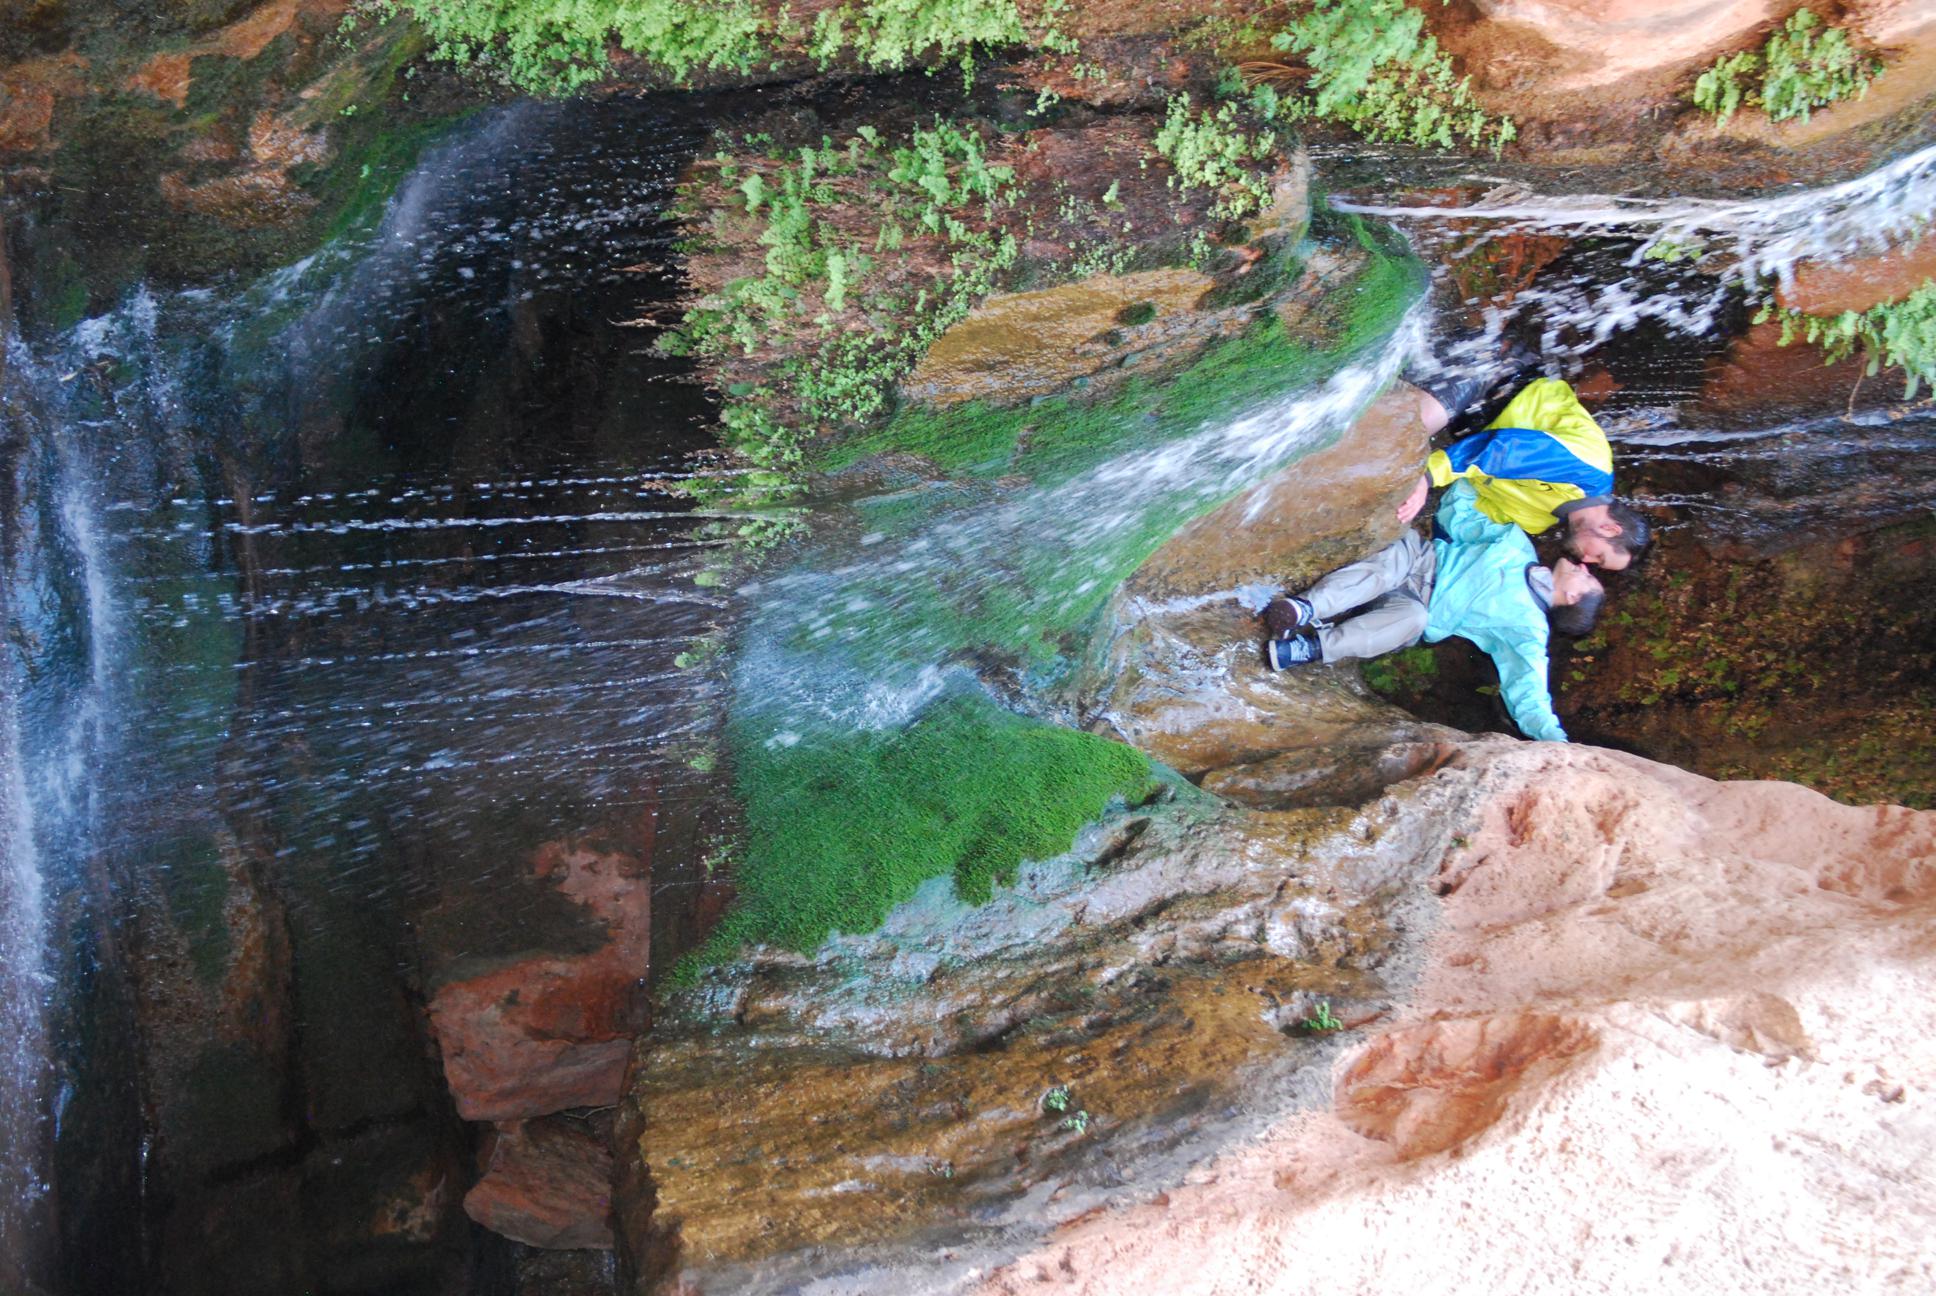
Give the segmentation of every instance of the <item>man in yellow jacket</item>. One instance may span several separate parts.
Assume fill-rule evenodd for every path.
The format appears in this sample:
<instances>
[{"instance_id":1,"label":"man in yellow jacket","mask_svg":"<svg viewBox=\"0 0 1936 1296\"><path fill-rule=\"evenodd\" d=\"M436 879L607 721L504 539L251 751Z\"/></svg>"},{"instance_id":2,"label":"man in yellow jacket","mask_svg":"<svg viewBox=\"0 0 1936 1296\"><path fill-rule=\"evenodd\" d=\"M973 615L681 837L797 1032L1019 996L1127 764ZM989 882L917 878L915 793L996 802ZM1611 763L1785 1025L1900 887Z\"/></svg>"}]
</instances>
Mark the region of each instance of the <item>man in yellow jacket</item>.
<instances>
[{"instance_id":1,"label":"man in yellow jacket","mask_svg":"<svg viewBox=\"0 0 1936 1296\"><path fill-rule=\"evenodd\" d=\"M1566 382L1542 377L1523 388L1485 430L1463 438L1428 458L1425 474L1398 513L1406 523L1422 508L1428 489L1464 479L1474 484L1478 511L1495 522L1515 524L1532 536L1564 524L1563 548L1575 561L1613 571L1624 570L1649 542L1646 520L1613 497L1612 451L1605 435ZM1436 400L1427 396L1421 407L1430 428Z\"/></svg>"}]
</instances>

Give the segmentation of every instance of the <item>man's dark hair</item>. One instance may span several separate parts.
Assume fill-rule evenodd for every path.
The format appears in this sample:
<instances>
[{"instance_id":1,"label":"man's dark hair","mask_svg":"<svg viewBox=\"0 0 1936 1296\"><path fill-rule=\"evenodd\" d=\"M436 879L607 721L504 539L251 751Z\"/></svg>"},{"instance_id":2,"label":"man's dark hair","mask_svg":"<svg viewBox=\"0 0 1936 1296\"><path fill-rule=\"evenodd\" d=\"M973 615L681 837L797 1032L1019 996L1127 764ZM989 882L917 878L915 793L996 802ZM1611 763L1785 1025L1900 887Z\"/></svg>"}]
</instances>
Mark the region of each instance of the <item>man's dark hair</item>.
<instances>
[{"instance_id":1,"label":"man's dark hair","mask_svg":"<svg viewBox=\"0 0 1936 1296\"><path fill-rule=\"evenodd\" d=\"M1549 609L1549 626L1554 633L1573 638L1584 637L1592 632L1605 599L1604 591L1588 594L1577 603L1566 605L1552 605Z\"/></svg>"},{"instance_id":2,"label":"man's dark hair","mask_svg":"<svg viewBox=\"0 0 1936 1296\"><path fill-rule=\"evenodd\" d=\"M1631 560L1637 561L1650 542L1651 530L1647 521L1635 509L1618 500L1608 503L1608 518L1622 527L1620 536L1611 539L1609 543L1629 555Z\"/></svg>"}]
</instances>

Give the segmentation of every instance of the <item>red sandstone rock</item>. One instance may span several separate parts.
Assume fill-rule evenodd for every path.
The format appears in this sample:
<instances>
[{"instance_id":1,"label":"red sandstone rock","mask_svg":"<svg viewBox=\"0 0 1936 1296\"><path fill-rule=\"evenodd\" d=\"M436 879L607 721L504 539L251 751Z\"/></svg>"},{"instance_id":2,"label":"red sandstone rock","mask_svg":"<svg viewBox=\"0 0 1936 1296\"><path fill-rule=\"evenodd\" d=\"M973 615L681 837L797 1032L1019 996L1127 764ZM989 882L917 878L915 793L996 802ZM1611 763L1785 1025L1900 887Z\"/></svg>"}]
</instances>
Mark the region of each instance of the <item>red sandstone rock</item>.
<instances>
[{"instance_id":1,"label":"red sandstone rock","mask_svg":"<svg viewBox=\"0 0 1936 1296\"><path fill-rule=\"evenodd\" d=\"M1936 277L1936 235L1927 237L1877 256L1842 260L1824 264L1806 263L1797 268L1793 282L1777 291L1777 299L1782 306L1817 315L1832 315L1847 311L1864 311L1883 303L1901 299Z\"/></svg>"},{"instance_id":2,"label":"red sandstone rock","mask_svg":"<svg viewBox=\"0 0 1936 1296\"><path fill-rule=\"evenodd\" d=\"M612 1248L611 1207L612 1157L607 1142L582 1123L555 1118L507 1123L499 1128L489 1152L485 1174L464 1198L466 1214L484 1227L530 1246L557 1249Z\"/></svg>"},{"instance_id":3,"label":"red sandstone rock","mask_svg":"<svg viewBox=\"0 0 1936 1296\"><path fill-rule=\"evenodd\" d=\"M1477 0L1477 10L1494 24L1529 29L1564 55L1554 61L1578 64L1562 84L1571 89L1605 85L1662 67L1691 62L1742 38L1768 19L1771 10L1764 0L1725 0L1718 4L1690 5L1684 0Z\"/></svg>"},{"instance_id":4,"label":"red sandstone rock","mask_svg":"<svg viewBox=\"0 0 1936 1296\"><path fill-rule=\"evenodd\" d=\"M513 1120L580 1106L605 1106L617 1101L633 1035L644 1025L641 990L649 961L649 831L643 855L597 850L571 842L547 843L534 853L531 868L605 925L609 941L591 954L534 954L437 988L429 1007L431 1026L442 1052L446 1076L460 1114L468 1120Z\"/></svg>"}]
</instances>

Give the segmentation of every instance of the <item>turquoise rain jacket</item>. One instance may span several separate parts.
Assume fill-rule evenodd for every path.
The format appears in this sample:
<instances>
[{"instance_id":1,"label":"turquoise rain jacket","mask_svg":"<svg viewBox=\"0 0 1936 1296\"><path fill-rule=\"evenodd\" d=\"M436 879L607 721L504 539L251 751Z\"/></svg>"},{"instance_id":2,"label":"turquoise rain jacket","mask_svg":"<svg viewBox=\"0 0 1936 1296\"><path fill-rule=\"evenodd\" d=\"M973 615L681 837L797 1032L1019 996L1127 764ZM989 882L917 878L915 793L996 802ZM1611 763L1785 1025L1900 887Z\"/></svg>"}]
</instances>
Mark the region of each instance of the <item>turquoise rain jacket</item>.
<instances>
[{"instance_id":1,"label":"turquoise rain jacket","mask_svg":"<svg viewBox=\"0 0 1936 1296\"><path fill-rule=\"evenodd\" d=\"M1526 736L1537 740L1564 741L1568 739L1552 708L1548 680L1549 625L1546 610L1527 582L1527 569L1538 561L1531 542L1519 526L1490 519L1479 510L1474 484L1463 480L1455 482L1439 502L1434 528L1436 574L1429 602L1424 640L1434 643L1453 636L1468 638L1491 657L1498 668L1501 695L1515 723Z\"/></svg>"}]
</instances>

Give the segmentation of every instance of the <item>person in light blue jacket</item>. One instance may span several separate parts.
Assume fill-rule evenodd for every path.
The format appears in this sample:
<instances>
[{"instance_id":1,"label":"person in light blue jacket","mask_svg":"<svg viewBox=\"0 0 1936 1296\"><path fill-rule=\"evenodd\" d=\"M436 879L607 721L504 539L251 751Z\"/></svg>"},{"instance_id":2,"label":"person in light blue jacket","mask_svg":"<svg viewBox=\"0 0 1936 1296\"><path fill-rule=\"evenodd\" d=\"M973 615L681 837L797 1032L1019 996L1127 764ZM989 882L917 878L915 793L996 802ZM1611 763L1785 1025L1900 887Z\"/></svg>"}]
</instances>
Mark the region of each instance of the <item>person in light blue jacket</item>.
<instances>
[{"instance_id":1,"label":"person in light blue jacket","mask_svg":"<svg viewBox=\"0 0 1936 1296\"><path fill-rule=\"evenodd\" d=\"M1530 739L1567 741L1553 709L1548 682L1548 645L1551 631L1575 636L1590 633L1605 594L1590 567L1561 557L1550 570L1539 563L1530 540L1520 526L1491 519L1481 512L1472 483L1456 480L1441 498L1430 545L1412 531L1372 556L1328 574L1301 596L1275 598L1263 613L1271 634L1266 658L1273 669L1381 655L1419 642L1464 636L1492 657L1499 671L1501 695L1515 723Z\"/></svg>"}]
</instances>

